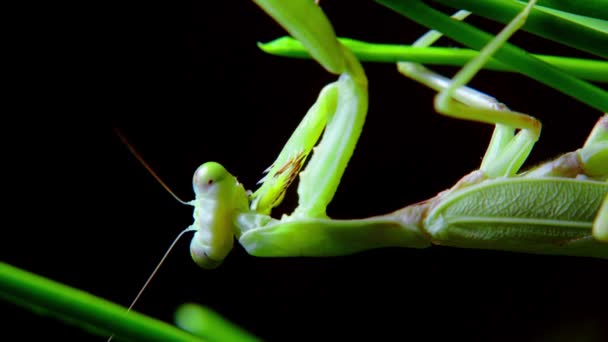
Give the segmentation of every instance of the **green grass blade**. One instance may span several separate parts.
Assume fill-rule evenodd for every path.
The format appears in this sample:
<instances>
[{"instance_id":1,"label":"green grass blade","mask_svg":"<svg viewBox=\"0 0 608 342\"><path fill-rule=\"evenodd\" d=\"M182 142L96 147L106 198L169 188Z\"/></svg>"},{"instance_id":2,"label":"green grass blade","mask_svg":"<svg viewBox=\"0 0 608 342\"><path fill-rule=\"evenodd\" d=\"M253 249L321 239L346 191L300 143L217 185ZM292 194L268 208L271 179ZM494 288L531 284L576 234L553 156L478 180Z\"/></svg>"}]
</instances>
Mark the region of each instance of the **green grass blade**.
<instances>
[{"instance_id":1,"label":"green grass blade","mask_svg":"<svg viewBox=\"0 0 608 342\"><path fill-rule=\"evenodd\" d=\"M589 17L593 17L605 20L608 20L608 0L579 1L565 0L539 0L536 4L553 9Z\"/></svg>"},{"instance_id":2,"label":"green grass blade","mask_svg":"<svg viewBox=\"0 0 608 342\"><path fill-rule=\"evenodd\" d=\"M579 100L603 112L608 112L608 93L596 86L567 74L552 66L530 55L526 51L511 44L507 43L500 48L493 57L516 68L519 72L561 92ZM419 1L411 0L375 0L420 24L434 29L463 44L478 50L484 47L494 36L465 23L453 19Z\"/></svg>"},{"instance_id":3,"label":"green grass blade","mask_svg":"<svg viewBox=\"0 0 608 342\"><path fill-rule=\"evenodd\" d=\"M127 312L126 308L79 290L4 263L0 263L0 297L31 310L37 313L57 318L67 323L76 325L90 332L104 336L109 336L113 333L118 338L140 341L204 341L171 325L136 312Z\"/></svg>"},{"instance_id":4,"label":"green grass blade","mask_svg":"<svg viewBox=\"0 0 608 342\"><path fill-rule=\"evenodd\" d=\"M337 74L344 72L345 66L341 48L337 42L333 28L331 24L319 6L308 0L292 0L287 2L279 0L254 0L261 8L294 37L303 42L314 57L325 69L332 73Z\"/></svg>"},{"instance_id":5,"label":"green grass blade","mask_svg":"<svg viewBox=\"0 0 608 342\"><path fill-rule=\"evenodd\" d=\"M230 341L255 342L260 340L245 332L239 327L225 319L213 311L200 305L192 303L187 303L180 306L175 313L175 320L177 325L187 331L202 338L209 338L213 337L212 341Z\"/></svg>"},{"instance_id":6,"label":"green grass blade","mask_svg":"<svg viewBox=\"0 0 608 342\"><path fill-rule=\"evenodd\" d=\"M394 63L404 61L435 65L463 66L475 56L477 55L477 51L471 49L438 47L413 47L408 45L386 44L371 43L348 38L339 38L339 41L353 52L359 60L367 62L381 62ZM608 61L575 58L547 55L533 55L536 57L575 76L589 81L608 82ZM258 43L259 47L265 52L273 55L296 58L312 58L300 42L290 37L285 36L266 43ZM514 68L495 59L491 59L483 68L497 71L518 72Z\"/></svg>"},{"instance_id":7,"label":"green grass blade","mask_svg":"<svg viewBox=\"0 0 608 342\"><path fill-rule=\"evenodd\" d=\"M543 11L564 19L575 22L578 24L586 26L592 29L600 31L604 34L608 34L608 21L603 19L599 19L563 11L547 7L537 6L536 9ZM608 3L605 5L608 6Z\"/></svg>"},{"instance_id":8,"label":"green grass blade","mask_svg":"<svg viewBox=\"0 0 608 342\"><path fill-rule=\"evenodd\" d=\"M523 30L560 43L606 58L608 58L608 35L600 30L594 29L586 25L583 25L573 20L565 20L562 16L558 16L552 13L535 8L533 8L525 24L522 28ZM474 0L432 0L435 2L457 9L465 9L477 14L506 24L521 11L526 3L510 0L486 0L482 1ZM411 1L379 1L385 3L411 3ZM577 3L582 2L592 2L590 1L577 1Z\"/></svg>"}]
</instances>

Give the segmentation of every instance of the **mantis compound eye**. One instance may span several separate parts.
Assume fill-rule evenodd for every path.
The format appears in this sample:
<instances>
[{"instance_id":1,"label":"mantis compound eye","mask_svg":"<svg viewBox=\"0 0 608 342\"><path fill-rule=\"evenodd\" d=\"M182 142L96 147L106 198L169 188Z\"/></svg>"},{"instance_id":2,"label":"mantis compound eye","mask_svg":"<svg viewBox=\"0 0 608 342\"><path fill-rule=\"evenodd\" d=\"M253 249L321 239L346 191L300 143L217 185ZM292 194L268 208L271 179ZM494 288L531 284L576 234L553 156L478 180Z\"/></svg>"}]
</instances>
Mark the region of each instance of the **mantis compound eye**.
<instances>
[{"instance_id":1,"label":"mantis compound eye","mask_svg":"<svg viewBox=\"0 0 608 342\"><path fill-rule=\"evenodd\" d=\"M198 167L198 168L195 172L193 178L193 187L196 194L205 195L205 196L214 195L217 191L216 184L223 180L229 174L225 168L218 163L214 162L207 162Z\"/></svg>"}]
</instances>

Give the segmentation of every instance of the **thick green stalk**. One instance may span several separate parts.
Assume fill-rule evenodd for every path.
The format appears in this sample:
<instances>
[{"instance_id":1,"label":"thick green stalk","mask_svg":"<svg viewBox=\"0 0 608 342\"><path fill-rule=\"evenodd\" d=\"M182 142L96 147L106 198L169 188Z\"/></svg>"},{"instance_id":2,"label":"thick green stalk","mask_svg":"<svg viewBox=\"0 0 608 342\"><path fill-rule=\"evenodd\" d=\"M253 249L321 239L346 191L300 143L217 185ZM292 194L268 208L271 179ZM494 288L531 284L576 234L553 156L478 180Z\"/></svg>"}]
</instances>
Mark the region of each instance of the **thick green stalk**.
<instances>
[{"instance_id":1,"label":"thick green stalk","mask_svg":"<svg viewBox=\"0 0 608 342\"><path fill-rule=\"evenodd\" d=\"M97 297L85 292L0 262L0 297L29 309L37 313L51 316L62 320L67 323L76 325L95 334L109 336L114 333L117 338L140 341L204 341L171 325L136 312L128 312L126 308Z\"/></svg>"},{"instance_id":2,"label":"thick green stalk","mask_svg":"<svg viewBox=\"0 0 608 342\"><path fill-rule=\"evenodd\" d=\"M497 51L494 57L502 62L510 65L523 74L575 98L603 112L608 112L608 92L563 72L556 68L530 55L526 51L511 44L506 43ZM494 36L465 23L452 19L448 16L431 8L422 2L413 0L375 0L420 24L442 32L447 36L465 45L478 50L482 49Z\"/></svg>"}]
</instances>

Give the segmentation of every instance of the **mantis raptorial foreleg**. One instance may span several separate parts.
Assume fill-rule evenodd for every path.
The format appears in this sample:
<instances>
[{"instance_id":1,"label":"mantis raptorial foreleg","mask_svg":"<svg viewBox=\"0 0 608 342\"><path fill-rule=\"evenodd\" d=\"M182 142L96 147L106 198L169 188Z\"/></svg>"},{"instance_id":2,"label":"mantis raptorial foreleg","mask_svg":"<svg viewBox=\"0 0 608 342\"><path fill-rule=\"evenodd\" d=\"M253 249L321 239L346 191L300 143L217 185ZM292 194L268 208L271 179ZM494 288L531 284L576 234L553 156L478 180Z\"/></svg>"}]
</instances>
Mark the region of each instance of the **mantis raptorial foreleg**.
<instances>
[{"instance_id":1,"label":"mantis raptorial foreleg","mask_svg":"<svg viewBox=\"0 0 608 342\"><path fill-rule=\"evenodd\" d=\"M319 138L321 131L325 129L323 137L310 160L306 170L300 174L301 180L298 188L299 204L291 217L326 217L325 211L335 192L362 130L367 110L367 79L362 67L353 54L339 43L328 20L316 5L307 1L296 1L297 5L286 7L272 1L255 1L261 6L289 31L295 38L299 39L315 59L329 71L340 75L339 80L327 86L322 92L316 104L311 108L302 122L293 134L263 180L263 185L253 194L251 209L256 212L269 214L271 208L279 204L287 187L300 170L308 154ZM293 19L293 16L307 19L305 24ZM318 21L318 25L310 25Z\"/></svg>"},{"instance_id":2,"label":"mantis raptorial foreleg","mask_svg":"<svg viewBox=\"0 0 608 342\"><path fill-rule=\"evenodd\" d=\"M251 209L264 214L270 214L271 209L278 205L282 200L287 189L299 172L309 154L317 142L327 123L332 117L337 105L338 87L336 83L332 83L323 88L316 102L310 109L291 136L274 162L267 170L267 174L257 183L264 183L251 197Z\"/></svg>"},{"instance_id":3,"label":"mantis raptorial foreleg","mask_svg":"<svg viewBox=\"0 0 608 342\"><path fill-rule=\"evenodd\" d=\"M301 179L298 189L299 205L291 216L326 217L325 210L331 200L356 144L364 123L367 106L366 84L352 77L348 72L341 75L339 80L325 87L316 102L294 132L263 180L262 186L253 194L251 208L255 212L269 214L270 210L280 202L287 188L298 174L308 155L316 143L323 130L325 131L321 142L315 150L306 170L300 174Z\"/></svg>"}]
</instances>

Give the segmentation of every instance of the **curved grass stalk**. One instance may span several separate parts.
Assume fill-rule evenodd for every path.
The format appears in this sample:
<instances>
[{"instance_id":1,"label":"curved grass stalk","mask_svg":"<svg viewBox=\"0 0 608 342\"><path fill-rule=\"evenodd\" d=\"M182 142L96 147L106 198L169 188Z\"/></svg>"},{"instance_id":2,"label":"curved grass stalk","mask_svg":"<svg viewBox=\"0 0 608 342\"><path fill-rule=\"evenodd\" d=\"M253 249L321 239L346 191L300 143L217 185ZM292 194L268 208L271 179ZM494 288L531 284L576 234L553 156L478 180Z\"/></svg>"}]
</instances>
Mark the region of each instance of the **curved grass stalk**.
<instances>
[{"instance_id":1,"label":"curved grass stalk","mask_svg":"<svg viewBox=\"0 0 608 342\"><path fill-rule=\"evenodd\" d=\"M209 339L202 339L166 323L133 311L129 311L124 307L95 296L86 292L0 262L0 297L42 315L52 316L66 323L75 325L94 334L102 336L109 336L113 334L118 338L123 338L128 340L169 342L198 341L221 341L226 334L222 329L230 323L199 326L197 335L204 336ZM251 340L256 340L240 330L239 335L246 336ZM216 323L224 319L216 315L214 320Z\"/></svg>"},{"instance_id":2,"label":"curved grass stalk","mask_svg":"<svg viewBox=\"0 0 608 342\"><path fill-rule=\"evenodd\" d=\"M352 51L359 60L366 62L381 62L394 63L402 61L414 62L432 65L464 66L470 60L477 55L477 51L471 49L440 47L415 47L408 45L386 44L373 43L347 38L339 38L340 42ZM608 61L566 57L550 55L542 55L536 54L535 57L556 67L564 70L572 75L588 81L603 82L608 82ZM312 58L302 44L291 37L285 36L266 43L258 43L259 47L265 52L273 55L296 58ZM511 66L494 59L492 59L483 67L490 70L512 72L518 71Z\"/></svg>"}]
</instances>

